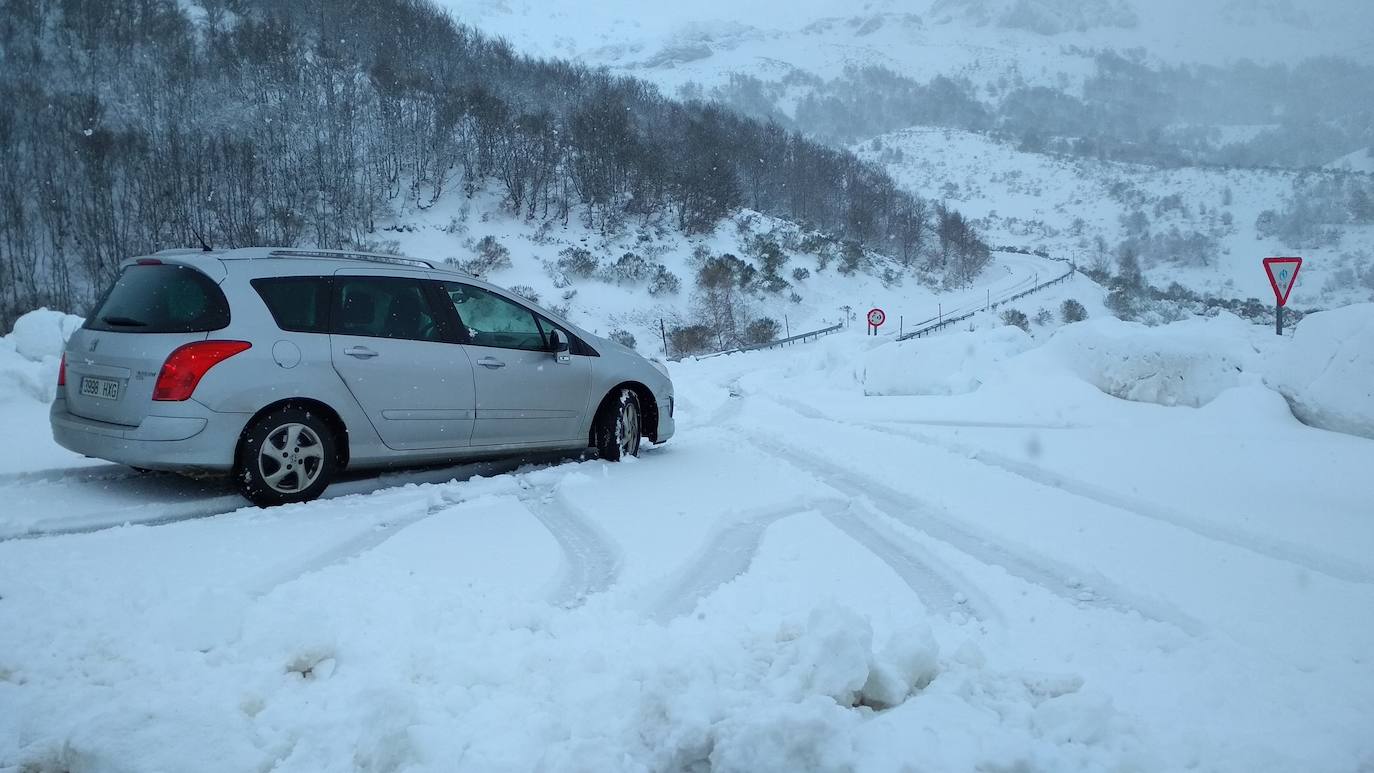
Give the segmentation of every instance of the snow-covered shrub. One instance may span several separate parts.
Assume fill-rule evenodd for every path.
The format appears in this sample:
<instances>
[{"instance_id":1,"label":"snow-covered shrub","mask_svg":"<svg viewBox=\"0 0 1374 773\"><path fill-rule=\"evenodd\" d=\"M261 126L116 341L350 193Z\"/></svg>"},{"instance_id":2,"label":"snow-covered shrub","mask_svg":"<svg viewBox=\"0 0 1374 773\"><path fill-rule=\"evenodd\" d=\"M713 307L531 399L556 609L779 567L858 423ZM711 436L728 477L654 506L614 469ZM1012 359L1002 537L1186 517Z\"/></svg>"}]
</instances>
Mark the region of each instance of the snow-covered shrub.
<instances>
[{"instance_id":1,"label":"snow-covered shrub","mask_svg":"<svg viewBox=\"0 0 1374 773\"><path fill-rule=\"evenodd\" d=\"M805 280L810 277L810 271L805 267L798 267L793 270L792 274L793 280L799 282Z\"/></svg>"},{"instance_id":2,"label":"snow-covered shrub","mask_svg":"<svg viewBox=\"0 0 1374 773\"><path fill-rule=\"evenodd\" d=\"M636 348L636 339L630 332L618 328L610 331L607 337L611 340L624 346L631 349Z\"/></svg>"},{"instance_id":3,"label":"snow-covered shrub","mask_svg":"<svg viewBox=\"0 0 1374 773\"><path fill-rule=\"evenodd\" d=\"M649 279L653 270L647 260L635 252L625 252L615 263L607 267L606 272L608 278L611 282L637 284Z\"/></svg>"},{"instance_id":4,"label":"snow-covered shrub","mask_svg":"<svg viewBox=\"0 0 1374 773\"><path fill-rule=\"evenodd\" d=\"M1283 348L1270 364L1264 380L1286 398L1295 416L1306 424L1326 429L1374 438L1374 303L1364 303L1307 315L1296 327L1291 341L1285 341Z\"/></svg>"},{"instance_id":5,"label":"snow-covered shrub","mask_svg":"<svg viewBox=\"0 0 1374 773\"><path fill-rule=\"evenodd\" d=\"M651 296L676 295L681 289L681 279L666 268L663 264L655 264L653 268L653 274L648 287Z\"/></svg>"},{"instance_id":6,"label":"snow-covered shrub","mask_svg":"<svg viewBox=\"0 0 1374 773\"><path fill-rule=\"evenodd\" d=\"M752 345L768 343L777 339L781 330L781 326L775 319L764 317L752 321L745 326L742 335L742 344L747 345Z\"/></svg>"},{"instance_id":7,"label":"snow-covered shrub","mask_svg":"<svg viewBox=\"0 0 1374 773\"><path fill-rule=\"evenodd\" d=\"M1079 322L1087 319L1087 312L1082 303L1075 299L1070 298L1065 300L1061 305L1060 312L1060 316L1064 323L1070 323Z\"/></svg>"},{"instance_id":8,"label":"snow-covered shrub","mask_svg":"<svg viewBox=\"0 0 1374 773\"><path fill-rule=\"evenodd\" d=\"M671 356L678 357L711 352L716 346L716 338L712 330L705 325L695 324L671 329L668 334Z\"/></svg>"},{"instance_id":9,"label":"snow-covered shrub","mask_svg":"<svg viewBox=\"0 0 1374 773\"><path fill-rule=\"evenodd\" d=\"M1034 322L1041 327L1049 324L1054 320L1054 315L1047 308L1041 307L1037 312L1034 318Z\"/></svg>"},{"instance_id":10,"label":"snow-covered shrub","mask_svg":"<svg viewBox=\"0 0 1374 773\"><path fill-rule=\"evenodd\" d=\"M1033 345L1029 335L1019 327L1006 326L987 330L979 330L929 338L921 338L878 346L865 355L863 370L864 393L868 395L943 395L962 394L974 391L998 371L1001 363L1028 350Z\"/></svg>"},{"instance_id":11,"label":"snow-covered shrub","mask_svg":"<svg viewBox=\"0 0 1374 773\"><path fill-rule=\"evenodd\" d=\"M486 276L495 271L512 268L509 250L491 235L482 238L476 245L477 256L459 263L462 269L475 276Z\"/></svg>"},{"instance_id":12,"label":"snow-covered shrub","mask_svg":"<svg viewBox=\"0 0 1374 773\"><path fill-rule=\"evenodd\" d=\"M1018 309L1012 308L1003 311L1000 316L1002 323L1005 325L1017 327L1029 333L1030 323L1029 319L1025 313Z\"/></svg>"},{"instance_id":13,"label":"snow-covered shrub","mask_svg":"<svg viewBox=\"0 0 1374 773\"><path fill-rule=\"evenodd\" d=\"M513 285L508 288L512 293L533 303L538 304L540 301L540 297L537 291L533 288L527 285Z\"/></svg>"},{"instance_id":14,"label":"snow-covered shrub","mask_svg":"<svg viewBox=\"0 0 1374 773\"><path fill-rule=\"evenodd\" d=\"M561 251L555 264L559 270L571 277L589 278L599 271L599 261L588 249L575 247L568 247Z\"/></svg>"}]
</instances>

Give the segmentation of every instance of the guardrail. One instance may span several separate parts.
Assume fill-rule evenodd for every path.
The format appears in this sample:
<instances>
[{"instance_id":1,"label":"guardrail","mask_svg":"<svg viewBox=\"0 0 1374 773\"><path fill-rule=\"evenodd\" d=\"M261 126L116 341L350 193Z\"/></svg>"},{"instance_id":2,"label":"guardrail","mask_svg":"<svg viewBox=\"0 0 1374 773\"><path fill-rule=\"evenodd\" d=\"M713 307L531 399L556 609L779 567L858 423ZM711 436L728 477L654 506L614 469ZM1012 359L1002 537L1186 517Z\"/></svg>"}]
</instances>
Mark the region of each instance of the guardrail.
<instances>
[{"instance_id":1,"label":"guardrail","mask_svg":"<svg viewBox=\"0 0 1374 773\"><path fill-rule=\"evenodd\" d=\"M810 339L818 339L823 336L836 332L844 327L843 322L829 327L792 336L770 342L735 348L692 357L696 361L738 353L775 348L796 343L802 343Z\"/></svg>"},{"instance_id":2,"label":"guardrail","mask_svg":"<svg viewBox=\"0 0 1374 773\"><path fill-rule=\"evenodd\" d=\"M990 299L983 304L971 310L957 310L948 315L942 314L917 324L914 330L899 336L897 340L902 341L931 334L948 326L970 318L980 311L995 309L1004 304L1012 302L1053 285L1065 282L1074 275L1076 268L1071 268L1063 274L1053 279L1034 285L1027 289L1020 290L1013 288L1004 295L995 300Z\"/></svg>"}]
</instances>

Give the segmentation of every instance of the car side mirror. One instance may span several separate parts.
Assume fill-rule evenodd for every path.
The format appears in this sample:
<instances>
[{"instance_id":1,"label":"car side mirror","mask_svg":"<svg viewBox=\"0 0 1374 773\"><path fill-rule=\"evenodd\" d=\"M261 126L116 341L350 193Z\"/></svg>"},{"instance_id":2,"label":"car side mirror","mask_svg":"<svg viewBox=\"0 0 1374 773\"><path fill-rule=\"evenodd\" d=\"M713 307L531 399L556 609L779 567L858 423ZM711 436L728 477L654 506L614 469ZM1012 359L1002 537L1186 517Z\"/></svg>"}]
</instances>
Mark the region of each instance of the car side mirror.
<instances>
[{"instance_id":1,"label":"car side mirror","mask_svg":"<svg viewBox=\"0 0 1374 773\"><path fill-rule=\"evenodd\" d=\"M552 351L556 359L560 362L566 362L570 361L569 348L569 342L563 338L557 330L550 332L550 343Z\"/></svg>"}]
</instances>

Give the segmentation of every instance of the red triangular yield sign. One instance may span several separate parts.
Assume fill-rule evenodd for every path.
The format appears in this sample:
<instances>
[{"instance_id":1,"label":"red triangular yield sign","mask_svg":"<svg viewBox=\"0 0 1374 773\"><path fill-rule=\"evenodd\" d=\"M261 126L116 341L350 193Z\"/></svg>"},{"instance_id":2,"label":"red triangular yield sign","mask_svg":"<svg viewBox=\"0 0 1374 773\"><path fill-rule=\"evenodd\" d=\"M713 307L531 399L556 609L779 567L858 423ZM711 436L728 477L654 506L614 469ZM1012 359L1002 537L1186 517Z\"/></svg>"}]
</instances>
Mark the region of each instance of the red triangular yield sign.
<instances>
[{"instance_id":1,"label":"red triangular yield sign","mask_svg":"<svg viewBox=\"0 0 1374 773\"><path fill-rule=\"evenodd\" d=\"M1302 257L1268 257L1263 260L1263 264L1266 271L1278 305L1282 306L1286 305L1303 261Z\"/></svg>"}]
</instances>

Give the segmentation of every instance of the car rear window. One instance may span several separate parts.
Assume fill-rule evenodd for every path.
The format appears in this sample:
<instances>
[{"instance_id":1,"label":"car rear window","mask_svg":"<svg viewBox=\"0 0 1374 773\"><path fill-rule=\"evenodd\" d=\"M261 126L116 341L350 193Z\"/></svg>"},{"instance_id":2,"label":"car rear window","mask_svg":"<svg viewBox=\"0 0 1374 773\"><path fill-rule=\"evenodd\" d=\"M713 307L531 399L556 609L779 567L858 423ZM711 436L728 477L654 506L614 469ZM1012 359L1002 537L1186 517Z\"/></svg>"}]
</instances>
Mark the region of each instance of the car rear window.
<instances>
[{"instance_id":1,"label":"car rear window","mask_svg":"<svg viewBox=\"0 0 1374 773\"><path fill-rule=\"evenodd\" d=\"M226 327L231 319L227 300L217 284L206 275L192 268L171 264L129 266L122 272L85 323L86 329L135 333L183 333L212 331Z\"/></svg>"},{"instance_id":2,"label":"car rear window","mask_svg":"<svg viewBox=\"0 0 1374 773\"><path fill-rule=\"evenodd\" d=\"M329 277L285 277L255 279L250 282L265 303L279 328L286 331L316 333L329 333L330 289Z\"/></svg>"}]
</instances>

